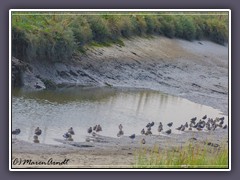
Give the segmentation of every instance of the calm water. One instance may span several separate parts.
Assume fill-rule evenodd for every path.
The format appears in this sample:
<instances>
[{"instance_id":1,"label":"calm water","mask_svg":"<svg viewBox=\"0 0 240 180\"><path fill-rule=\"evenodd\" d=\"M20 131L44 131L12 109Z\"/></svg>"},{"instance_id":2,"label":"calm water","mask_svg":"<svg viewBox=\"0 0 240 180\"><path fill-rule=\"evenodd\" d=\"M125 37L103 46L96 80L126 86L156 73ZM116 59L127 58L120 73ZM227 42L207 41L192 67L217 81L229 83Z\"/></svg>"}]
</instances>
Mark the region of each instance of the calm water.
<instances>
[{"instance_id":1,"label":"calm water","mask_svg":"<svg viewBox=\"0 0 240 180\"><path fill-rule=\"evenodd\" d=\"M12 98L12 129L21 128L21 133L17 138L32 142L34 129L38 126L44 131L39 139L41 143L57 144L54 138L63 139L62 135L72 126L76 134L73 137L75 141L84 141L89 127L97 124L101 124L103 130L100 134L113 137L117 137L118 125L122 124L125 135L140 134L141 129L149 122L155 121L155 125L152 129L153 134L158 134L157 126L161 120L164 130L167 130L166 124L171 121L174 123L172 129L174 133L179 133L174 129L194 117L200 118L206 114L213 118L223 116L220 111L207 106L194 103L185 99L165 94L155 91L143 89L127 89L105 88L68 88L49 91L29 92L24 92L20 90L14 90Z\"/></svg>"}]
</instances>

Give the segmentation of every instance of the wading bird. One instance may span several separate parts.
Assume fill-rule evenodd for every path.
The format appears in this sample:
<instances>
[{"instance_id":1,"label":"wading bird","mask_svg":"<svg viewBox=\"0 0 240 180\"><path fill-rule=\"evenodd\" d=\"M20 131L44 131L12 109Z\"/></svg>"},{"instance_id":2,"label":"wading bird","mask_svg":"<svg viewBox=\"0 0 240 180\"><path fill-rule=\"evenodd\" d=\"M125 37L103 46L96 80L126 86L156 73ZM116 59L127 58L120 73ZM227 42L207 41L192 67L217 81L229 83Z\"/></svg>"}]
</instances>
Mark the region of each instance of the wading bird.
<instances>
[{"instance_id":1,"label":"wading bird","mask_svg":"<svg viewBox=\"0 0 240 180\"><path fill-rule=\"evenodd\" d=\"M170 127L173 125L173 122L171 122L166 125Z\"/></svg>"},{"instance_id":2,"label":"wading bird","mask_svg":"<svg viewBox=\"0 0 240 180\"><path fill-rule=\"evenodd\" d=\"M92 127L89 127L87 131L89 134L92 133Z\"/></svg>"},{"instance_id":3,"label":"wading bird","mask_svg":"<svg viewBox=\"0 0 240 180\"><path fill-rule=\"evenodd\" d=\"M169 135L170 133L171 135L171 129L170 129L165 132L165 133Z\"/></svg>"},{"instance_id":4,"label":"wading bird","mask_svg":"<svg viewBox=\"0 0 240 180\"><path fill-rule=\"evenodd\" d=\"M35 130L35 134L38 136L41 135L42 131L38 126Z\"/></svg>"},{"instance_id":5,"label":"wading bird","mask_svg":"<svg viewBox=\"0 0 240 180\"><path fill-rule=\"evenodd\" d=\"M73 128L71 126L68 131L68 133L71 133L69 134L74 135L75 134Z\"/></svg>"}]
</instances>

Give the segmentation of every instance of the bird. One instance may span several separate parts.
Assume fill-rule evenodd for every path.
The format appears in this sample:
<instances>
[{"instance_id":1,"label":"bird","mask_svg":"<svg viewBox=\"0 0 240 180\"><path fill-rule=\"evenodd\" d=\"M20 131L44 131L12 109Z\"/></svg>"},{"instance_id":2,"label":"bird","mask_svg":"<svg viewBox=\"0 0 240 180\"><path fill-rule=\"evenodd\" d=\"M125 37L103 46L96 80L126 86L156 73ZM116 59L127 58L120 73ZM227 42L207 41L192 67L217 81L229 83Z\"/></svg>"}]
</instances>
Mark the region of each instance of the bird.
<instances>
[{"instance_id":1,"label":"bird","mask_svg":"<svg viewBox=\"0 0 240 180\"><path fill-rule=\"evenodd\" d=\"M21 131L19 128L17 129L16 129L12 131L12 135L19 135Z\"/></svg>"},{"instance_id":2,"label":"bird","mask_svg":"<svg viewBox=\"0 0 240 180\"><path fill-rule=\"evenodd\" d=\"M88 131L89 134L92 133L92 127L89 127L87 131Z\"/></svg>"},{"instance_id":3,"label":"bird","mask_svg":"<svg viewBox=\"0 0 240 180\"><path fill-rule=\"evenodd\" d=\"M211 130L211 126L209 122L209 120L206 124L206 128L209 132Z\"/></svg>"},{"instance_id":4,"label":"bird","mask_svg":"<svg viewBox=\"0 0 240 180\"><path fill-rule=\"evenodd\" d=\"M143 138L141 141L142 144L145 144L146 142L147 141Z\"/></svg>"},{"instance_id":5,"label":"bird","mask_svg":"<svg viewBox=\"0 0 240 180\"><path fill-rule=\"evenodd\" d=\"M35 143L39 143L40 142L37 135L34 135L33 138L33 142Z\"/></svg>"},{"instance_id":6,"label":"bird","mask_svg":"<svg viewBox=\"0 0 240 180\"><path fill-rule=\"evenodd\" d=\"M187 129L188 127L188 123L186 121L185 126Z\"/></svg>"},{"instance_id":7,"label":"bird","mask_svg":"<svg viewBox=\"0 0 240 180\"><path fill-rule=\"evenodd\" d=\"M69 134L74 135L75 134L73 128L71 126L68 131L68 133L71 133Z\"/></svg>"},{"instance_id":8,"label":"bird","mask_svg":"<svg viewBox=\"0 0 240 180\"><path fill-rule=\"evenodd\" d=\"M147 128L150 127L151 127L151 123L148 123L146 126Z\"/></svg>"},{"instance_id":9,"label":"bird","mask_svg":"<svg viewBox=\"0 0 240 180\"><path fill-rule=\"evenodd\" d=\"M117 137L119 137L125 134L124 133L122 130L120 130L117 135Z\"/></svg>"},{"instance_id":10,"label":"bird","mask_svg":"<svg viewBox=\"0 0 240 180\"><path fill-rule=\"evenodd\" d=\"M133 134L129 136L130 140L131 138L133 142L134 137L135 139L135 134Z\"/></svg>"},{"instance_id":11,"label":"bird","mask_svg":"<svg viewBox=\"0 0 240 180\"><path fill-rule=\"evenodd\" d=\"M70 135L67 131L64 135L63 133L63 137L67 140L71 135L71 133Z\"/></svg>"},{"instance_id":12,"label":"bird","mask_svg":"<svg viewBox=\"0 0 240 180\"><path fill-rule=\"evenodd\" d=\"M181 130L183 126L182 124L180 127L176 128L176 130Z\"/></svg>"},{"instance_id":13,"label":"bird","mask_svg":"<svg viewBox=\"0 0 240 180\"><path fill-rule=\"evenodd\" d=\"M152 134L151 129L150 127L149 127L146 132L145 135L149 135Z\"/></svg>"},{"instance_id":14,"label":"bird","mask_svg":"<svg viewBox=\"0 0 240 180\"><path fill-rule=\"evenodd\" d=\"M198 123L194 125L193 128L197 128L199 124L200 123Z\"/></svg>"},{"instance_id":15,"label":"bird","mask_svg":"<svg viewBox=\"0 0 240 180\"><path fill-rule=\"evenodd\" d=\"M154 122L150 123L151 128L153 125L154 127Z\"/></svg>"},{"instance_id":16,"label":"bird","mask_svg":"<svg viewBox=\"0 0 240 180\"><path fill-rule=\"evenodd\" d=\"M102 127L99 125L97 125L96 132L102 131Z\"/></svg>"},{"instance_id":17,"label":"bird","mask_svg":"<svg viewBox=\"0 0 240 180\"><path fill-rule=\"evenodd\" d=\"M95 130L96 132L97 126L96 124L93 128L93 130Z\"/></svg>"},{"instance_id":18,"label":"bird","mask_svg":"<svg viewBox=\"0 0 240 180\"><path fill-rule=\"evenodd\" d=\"M227 129L228 126L226 124L223 128L223 129Z\"/></svg>"},{"instance_id":19,"label":"bird","mask_svg":"<svg viewBox=\"0 0 240 180\"><path fill-rule=\"evenodd\" d=\"M121 124L118 126L120 131L121 129L122 131L123 127L122 124Z\"/></svg>"},{"instance_id":20,"label":"bird","mask_svg":"<svg viewBox=\"0 0 240 180\"><path fill-rule=\"evenodd\" d=\"M212 131L214 131L217 127L216 123L215 125L214 123L212 126Z\"/></svg>"},{"instance_id":21,"label":"bird","mask_svg":"<svg viewBox=\"0 0 240 180\"><path fill-rule=\"evenodd\" d=\"M163 130L162 125L159 125L158 127L158 131L159 133Z\"/></svg>"},{"instance_id":22,"label":"bird","mask_svg":"<svg viewBox=\"0 0 240 180\"><path fill-rule=\"evenodd\" d=\"M207 115L205 115L201 118L205 120L207 117Z\"/></svg>"},{"instance_id":23,"label":"bird","mask_svg":"<svg viewBox=\"0 0 240 180\"><path fill-rule=\"evenodd\" d=\"M35 130L35 134L38 136L41 135L42 131L38 126Z\"/></svg>"},{"instance_id":24,"label":"bird","mask_svg":"<svg viewBox=\"0 0 240 180\"><path fill-rule=\"evenodd\" d=\"M205 121L200 121L202 122L198 123L198 125L200 128L204 128L206 124Z\"/></svg>"},{"instance_id":25,"label":"bird","mask_svg":"<svg viewBox=\"0 0 240 180\"><path fill-rule=\"evenodd\" d=\"M144 135L145 133L144 127L141 131L141 134Z\"/></svg>"},{"instance_id":26,"label":"bird","mask_svg":"<svg viewBox=\"0 0 240 180\"><path fill-rule=\"evenodd\" d=\"M64 140L73 141L72 135L71 134L67 132L68 133L66 133L62 136L66 139Z\"/></svg>"},{"instance_id":27,"label":"bird","mask_svg":"<svg viewBox=\"0 0 240 180\"><path fill-rule=\"evenodd\" d=\"M197 117L193 117L195 118L191 118L191 122L195 124L195 122L197 119Z\"/></svg>"},{"instance_id":28,"label":"bird","mask_svg":"<svg viewBox=\"0 0 240 180\"><path fill-rule=\"evenodd\" d=\"M219 124L222 125L224 124L224 120L220 120Z\"/></svg>"},{"instance_id":29,"label":"bird","mask_svg":"<svg viewBox=\"0 0 240 180\"><path fill-rule=\"evenodd\" d=\"M185 130L185 126L182 126L181 131L184 131Z\"/></svg>"},{"instance_id":30,"label":"bird","mask_svg":"<svg viewBox=\"0 0 240 180\"><path fill-rule=\"evenodd\" d=\"M222 117L218 119L222 121L223 119L224 121L224 117Z\"/></svg>"},{"instance_id":31,"label":"bird","mask_svg":"<svg viewBox=\"0 0 240 180\"><path fill-rule=\"evenodd\" d=\"M194 123L191 122L189 126L192 128L194 124Z\"/></svg>"},{"instance_id":32,"label":"bird","mask_svg":"<svg viewBox=\"0 0 240 180\"><path fill-rule=\"evenodd\" d=\"M171 129L170 129L166 131L166 134L169 134L167 135L171 134Z\"/></svg>"},{"instance_id":33,"label":"bird","mask_svg":"<svg viewBox=\"0 0 240 180\"><path fill-rule=\"evenodd\" d=\"M173 125L173 122L169 123L166 125L170 127Z\"/></svg>"}]
</instances>

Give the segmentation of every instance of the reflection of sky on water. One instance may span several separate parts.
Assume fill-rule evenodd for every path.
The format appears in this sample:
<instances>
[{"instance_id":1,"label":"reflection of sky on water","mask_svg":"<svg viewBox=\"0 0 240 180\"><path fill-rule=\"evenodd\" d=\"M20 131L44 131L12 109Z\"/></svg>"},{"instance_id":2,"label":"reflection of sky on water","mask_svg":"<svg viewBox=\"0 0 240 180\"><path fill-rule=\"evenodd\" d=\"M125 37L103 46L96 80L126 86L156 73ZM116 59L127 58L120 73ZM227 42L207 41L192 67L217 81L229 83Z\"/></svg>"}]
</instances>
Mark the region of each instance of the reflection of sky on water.
<instances>
[{"instance_id":1,"label":"reflection of sky on water","mask_svg":"<svg viewBox=\"0 0 240 180\"><path fill-rule=\"evenodd\" d=\"M166 124L171 121L174 122L173 129L174 133L178 133L175 128L188 121L195 116L199 118L206 114L210 117L214 118L218 116L222 116L220 112L210 107L194 103L184 99L150 90L138 89L92 88L72 88L68 89L63 89L52 91L26 92L18 91L13 91L12 110L12 129L20 128L22 132L18 137L28 141L32 141L34 129L38 126L44 131L40 138L40 142L49 143L56 143L52 138L62 138L63 133L65 133L69 127L73 127L75 131L76 135L73 137L75 141L84 141L87 134L87 128L100 123L103 128L102 135L116 137L118 130L118 125L122 122L125 135L129 135L133 133L140 134L141 129L149 122L154 121L156 125L152 128L152 133L157 134L157 125L162 122L165 130L167 130Z\"/></svg>"}]
</instances>

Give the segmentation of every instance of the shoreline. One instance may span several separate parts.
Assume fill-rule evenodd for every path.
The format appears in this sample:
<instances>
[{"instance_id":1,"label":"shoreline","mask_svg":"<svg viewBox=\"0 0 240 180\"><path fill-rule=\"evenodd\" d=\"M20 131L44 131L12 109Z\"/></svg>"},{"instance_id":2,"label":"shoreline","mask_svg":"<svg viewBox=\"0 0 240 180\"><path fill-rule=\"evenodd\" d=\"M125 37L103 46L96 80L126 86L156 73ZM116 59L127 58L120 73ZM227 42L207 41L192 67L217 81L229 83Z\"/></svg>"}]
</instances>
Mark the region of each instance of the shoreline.
<instances>
[{"instance_id":1,"label":"shoreline","mask_svg":"<svg viewBox=\"0 0 240 180\"><path fill-rule=\"evenodd\" d=\"M95 137L90 137L96 140L93 142L73 142L57 139L55 140L62 143L61 145L35 144L20 140L13 139L12 144L12 163L16 163L12 168L114 168L132 168L136 162L138 155L141 150L145 150L149 154L156 146L161 151L165 150L170 151L174 150L174 148L181 148L190 144L196 146L198 145L212 149L218 149L225 146L228 146L228 131L223 129L216 129L215 131L207 132L187 131L181 134L161 135L150 135L146 136L144 135L138 136L132 141L127 135L120 138L114 138L98 135ZM50 158L54 162L60 162L67 161L69 162L61 165L57 164L53 165L45 165L29 164L29 161L40 163L49 161ZM146 139L146 144L140 144L142 138ZM21 164L17 164L15 161L19 162L21 160ZM28 161L23 164L24 160Z\"/></svg>"},{"instance_id":2,"label":"shoreline","mask_svg":"<svg viewBox=\"0 0 240 180\"><path fill-rule=\"evenodd\" d=\"M212 107L221 111L228 116L228 47L220 45L207 41L195 41L191 42L177 39L170 39L159 36L155 36L151 39L141 38L123 39L124 46L116 45L109 47L89 47L86 53L75 57L70 62L61 62L49 63L44 60L40 63L33 60L30 64L24 65L25 71L22 70L22 79L23 89L32 90L41 90L47 87L54 88L60 86L91 86L100 87L104 86L117 87L124 87L145 88L159 91L184 98L194 102ZM34 88L36 83L38 83L39 89Z\"/></svg>"}]
</instances>

